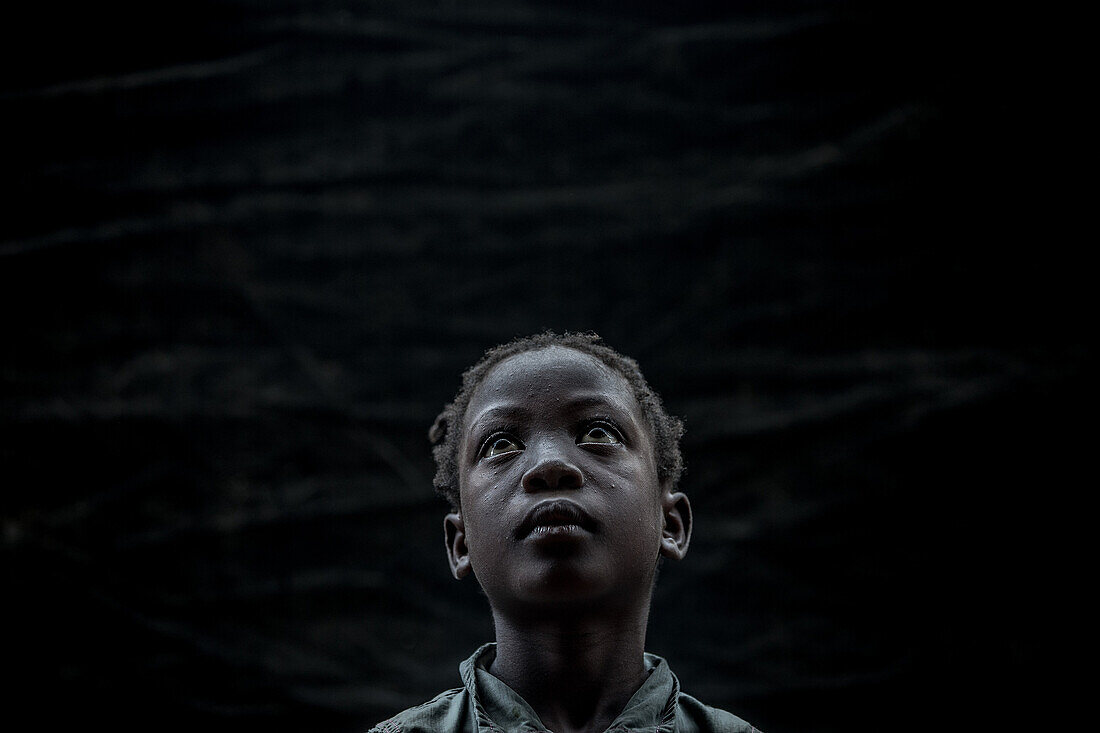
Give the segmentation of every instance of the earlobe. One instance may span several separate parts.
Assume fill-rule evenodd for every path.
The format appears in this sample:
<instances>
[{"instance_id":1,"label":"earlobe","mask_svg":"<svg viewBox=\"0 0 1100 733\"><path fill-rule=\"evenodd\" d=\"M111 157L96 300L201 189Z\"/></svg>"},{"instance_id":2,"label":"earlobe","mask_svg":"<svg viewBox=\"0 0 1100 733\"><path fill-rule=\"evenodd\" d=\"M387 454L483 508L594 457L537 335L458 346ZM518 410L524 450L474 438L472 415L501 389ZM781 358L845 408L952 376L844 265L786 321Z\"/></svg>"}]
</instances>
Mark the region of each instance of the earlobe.
<instances>
[{"instance_id":1,"label":"earlobe","mask_svg":"<svg viewBox=\"0 0 1100 733\"><path fill-rule=\"evenodd\" d=\"M662 535L660 552L662 556L672 559L679 560L685 556L689 545L692 527L692 514L689 500L685 494L678 492L665 492L662 501L664 520L664 527Z\"/></svg>"},{"instance_id":2,"label":"earlobe","mask_svg":"<svg viewBox=\"0 0 1100 733\"><path fill-rule=\"evenodd\" d=\"M445 536L448 558L453 576L457 579L465 578L471 571L471 567L468 548L466 542L465 530L463 518L459 512L455 512L447 514L444 522L445 528Z\"/></svg>"}]
</instances>

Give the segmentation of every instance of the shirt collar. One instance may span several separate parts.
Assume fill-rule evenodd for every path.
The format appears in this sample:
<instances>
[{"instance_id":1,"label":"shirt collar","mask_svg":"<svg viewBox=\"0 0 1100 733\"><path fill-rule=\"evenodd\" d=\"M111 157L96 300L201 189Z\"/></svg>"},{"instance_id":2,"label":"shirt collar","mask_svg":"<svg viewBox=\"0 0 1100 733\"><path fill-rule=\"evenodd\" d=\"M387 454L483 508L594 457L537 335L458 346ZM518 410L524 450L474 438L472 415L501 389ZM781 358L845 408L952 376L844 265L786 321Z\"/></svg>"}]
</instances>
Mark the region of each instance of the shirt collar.
<instances>
[{"instance_id":1,"label":"shirt collar","mask_svg":"<svg viewBox=\"0 0 1100 733\"><path fill-rule=\"evenodd\" d=\"M536 714L522 697L503 682L488 672L497 652L495 642L484 645L460 665L460 674L473 702L479 732L503 729L511 731L547 731ZM648 677L630 699L623 710L607 729L616 733L643 730L649 733L666 733L674 730L675 711L680 689L678 681L663 658L647 653L644 658Z\"/></svg>"}]
</instances>

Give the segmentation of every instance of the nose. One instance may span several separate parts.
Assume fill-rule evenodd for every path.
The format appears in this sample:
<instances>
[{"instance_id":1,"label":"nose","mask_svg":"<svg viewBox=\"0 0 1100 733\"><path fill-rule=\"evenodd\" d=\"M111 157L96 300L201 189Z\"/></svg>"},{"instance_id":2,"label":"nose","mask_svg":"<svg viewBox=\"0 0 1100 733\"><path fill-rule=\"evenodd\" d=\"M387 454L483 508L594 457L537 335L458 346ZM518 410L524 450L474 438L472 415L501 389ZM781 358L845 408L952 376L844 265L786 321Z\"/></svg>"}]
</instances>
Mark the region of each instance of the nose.
<instances>
[{"instance_id":1,"label":"nose","mask_svg":"<svg viewBox=\"0 0 1100 733\"><path fill-rule=\"evenodd\" d=\"M553 491L561 489L578 489L584 484L583 473L559 451L543 451L536 459L535 463L523 474L522 485L525 491L532 492L540 492Z\"/></svg>"}]
</instances>

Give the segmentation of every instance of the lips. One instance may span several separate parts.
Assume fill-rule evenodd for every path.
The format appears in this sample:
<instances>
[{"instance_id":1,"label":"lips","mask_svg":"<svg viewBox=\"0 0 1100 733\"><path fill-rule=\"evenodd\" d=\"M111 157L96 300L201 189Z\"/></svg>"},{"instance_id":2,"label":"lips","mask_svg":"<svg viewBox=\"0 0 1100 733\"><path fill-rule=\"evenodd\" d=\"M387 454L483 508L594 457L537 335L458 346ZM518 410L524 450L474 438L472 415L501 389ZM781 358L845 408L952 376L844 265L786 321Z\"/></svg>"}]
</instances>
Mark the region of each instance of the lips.
<instances>
[{"instance_id":1,"label":"lips","mask_svg":"<svg viewBox=\"0 0 1100 733\"><path fill-rule=\"evenodd\" d=\"M516 534L518 538L522 539L533 533L544 534L561 532L574 527L592 531L596 525L595 520L579 505L572 501L564 499L555 499L541 502L532 508L527 514L517 529Z\"/></svg>"}]
</instances>

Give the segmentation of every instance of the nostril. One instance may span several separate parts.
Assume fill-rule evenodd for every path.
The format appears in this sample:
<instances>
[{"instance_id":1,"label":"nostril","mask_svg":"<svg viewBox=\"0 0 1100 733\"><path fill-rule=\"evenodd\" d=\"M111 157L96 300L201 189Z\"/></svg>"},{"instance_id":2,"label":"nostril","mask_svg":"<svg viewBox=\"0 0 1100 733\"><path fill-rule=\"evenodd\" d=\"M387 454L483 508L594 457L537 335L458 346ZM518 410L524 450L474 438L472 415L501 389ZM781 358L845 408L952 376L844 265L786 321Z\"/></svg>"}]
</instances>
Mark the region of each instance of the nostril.
<instances>
[{"instance_id":1,"label":"nostril","mask_svg":"<svg viewBox=\"0 0 1100 733\"><path fill-rule=\"evenodd\" d=\"M559 459L542 463L530 469L523 477L523 487L529 491L547 491L561 489L573 489L580 488L584 482L580 471L574 466Z\"/></svg>"}]
</instances>

